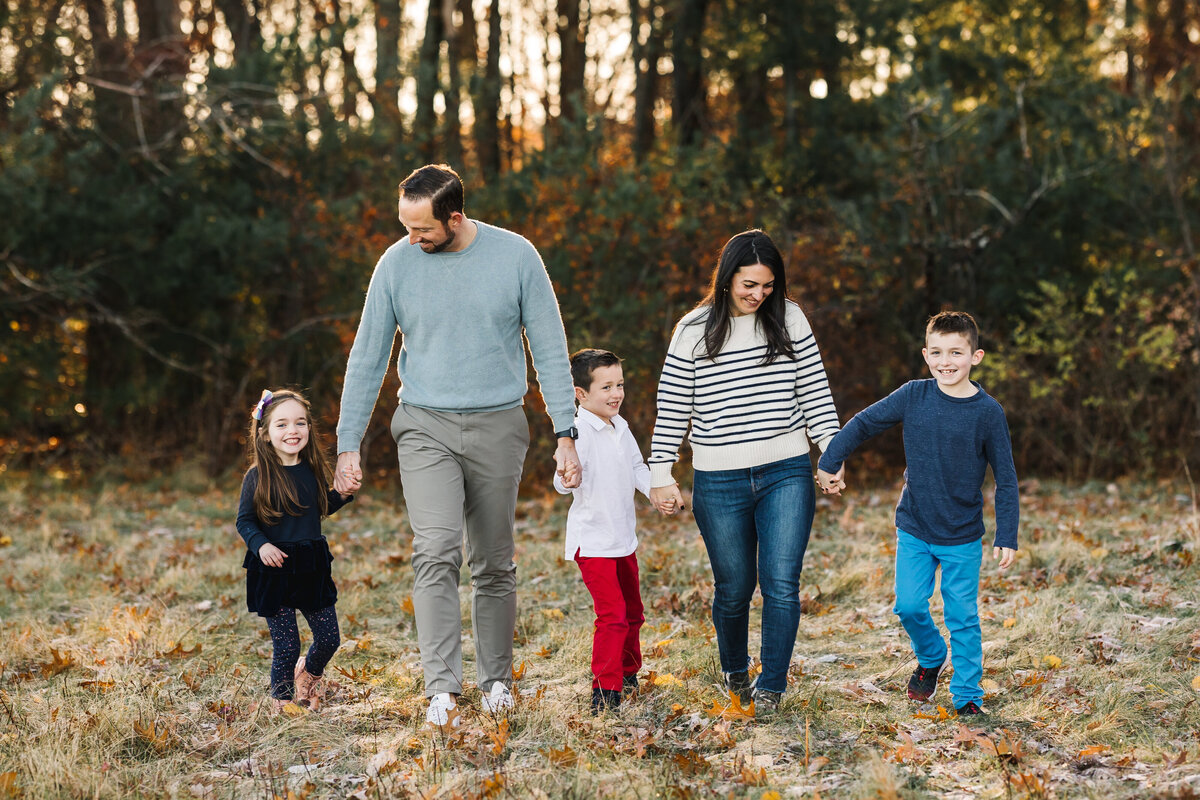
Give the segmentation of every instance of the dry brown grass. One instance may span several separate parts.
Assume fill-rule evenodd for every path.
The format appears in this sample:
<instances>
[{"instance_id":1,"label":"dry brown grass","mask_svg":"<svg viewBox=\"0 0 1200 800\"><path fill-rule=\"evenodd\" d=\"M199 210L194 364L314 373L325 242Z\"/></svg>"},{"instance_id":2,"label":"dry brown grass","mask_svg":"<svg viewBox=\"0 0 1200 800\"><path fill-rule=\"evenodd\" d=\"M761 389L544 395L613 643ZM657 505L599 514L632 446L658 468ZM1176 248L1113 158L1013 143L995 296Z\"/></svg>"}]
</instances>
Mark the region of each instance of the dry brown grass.
<instances>
[{"instance_id":1,"label":"dry brown grass","mask_svg":"<svg viewBox=\"0 0 1200 800\"><path fill-rule=\"evenodd\" d=\"M405 609L411 588L410 548L392 490L372 491L326 524L335 555L344 645L327 673L338 685L320 714L272 714L263 702L270 649L264 625L244 611L240 541L233 529L235 485L189 491L128 487L69 490L40 477L6 475L0 499L0 798L169 797L451 798L642 798L1195 797L1200 795L1200 686L1196 517L1187 485L1024 486L1021 557L1005 576L986 563L982 591L988 719L963 724L938 710L950 702L943 683L933 705L914 706L902 692L913 665L906 638L890 610L893 489L865 490L820 509L803 579L804 608L789 692L776 719L724 718L708 606L712 587L705 554L690 518L665 521L646 513L640 553L646 606L644 694L617 714L593 719L587 712L591 609L576 569L560 560L564 503L554 497L522 503L518 539L521 608L516 645L519 705L505 721L482 714L473 688L464 696L464 727L451 737L426 728L413 618Z\"/></svg>"}]
</instances>

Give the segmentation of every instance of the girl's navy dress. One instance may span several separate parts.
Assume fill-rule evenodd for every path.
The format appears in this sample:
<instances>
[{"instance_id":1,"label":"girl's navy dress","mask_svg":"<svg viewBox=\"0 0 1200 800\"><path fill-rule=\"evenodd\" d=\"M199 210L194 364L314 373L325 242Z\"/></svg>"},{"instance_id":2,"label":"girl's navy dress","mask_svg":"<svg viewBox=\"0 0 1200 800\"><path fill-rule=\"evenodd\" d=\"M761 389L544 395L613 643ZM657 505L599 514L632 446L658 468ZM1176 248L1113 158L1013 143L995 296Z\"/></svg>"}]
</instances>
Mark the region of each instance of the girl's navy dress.
<instances>
[{"instance_id":1,"label":"girl's navy dress","mask_svg":"<svg viewBox=\"0 0 1200 800\"><path fill-rule=\"evenodd\" d=\"M264 525L254 511L254 495L258 480L257 466L248 470L243 481L236 525L248 548L243 564L246 572L247 609L263 617L275 617L282 608L314 611L334 606L338 593L331 575L332 554L321 531L321 520L317 497L318 488L315 475L307 462L283 467L295 486L301 514L297 516L286 514L274 525ZM269 542L288 555L282 567L269 567L258 558L259 547ZM343 499L337 491L330 489L328 495L328 513L334 513L354 498Z\"/></svg>"}]
</instances>

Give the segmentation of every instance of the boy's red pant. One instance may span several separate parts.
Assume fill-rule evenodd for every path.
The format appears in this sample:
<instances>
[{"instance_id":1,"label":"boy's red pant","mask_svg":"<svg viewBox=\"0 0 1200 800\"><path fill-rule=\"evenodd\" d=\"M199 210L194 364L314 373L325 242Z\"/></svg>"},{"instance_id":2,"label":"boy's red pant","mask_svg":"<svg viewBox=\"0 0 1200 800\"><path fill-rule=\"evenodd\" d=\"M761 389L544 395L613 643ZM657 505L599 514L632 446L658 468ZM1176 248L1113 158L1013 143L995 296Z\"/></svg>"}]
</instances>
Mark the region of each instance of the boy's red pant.
<instances>
[{"instance_id":1,"label":"boy's red pant","mask_svg":"<svg viewBox=\"0 0 1200 800\"><path fill-rule=\"evenodd\" d=\"M640 595L638 565L635 553L619 558L597 557L582 557L577 552L575 559L579 566L585 584L592 596L596 615L592 656L593 688L621 691L623 676L636 674L642 666L639 633L644 621L643 606Z\"/></svg>"}]
</instances>

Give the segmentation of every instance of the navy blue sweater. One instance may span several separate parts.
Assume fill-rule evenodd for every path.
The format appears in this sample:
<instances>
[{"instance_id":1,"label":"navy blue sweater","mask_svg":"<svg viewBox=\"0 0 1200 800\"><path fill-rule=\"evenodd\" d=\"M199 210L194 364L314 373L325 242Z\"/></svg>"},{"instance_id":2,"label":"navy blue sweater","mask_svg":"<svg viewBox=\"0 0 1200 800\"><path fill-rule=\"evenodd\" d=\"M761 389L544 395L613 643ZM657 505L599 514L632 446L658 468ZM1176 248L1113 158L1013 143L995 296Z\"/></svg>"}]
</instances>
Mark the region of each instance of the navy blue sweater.
<instances>
[{"instance_id":1,"label":"navy blue sweater","mask_svg":"<svg viewBox=\"0 0 1200 800\"><path fill-rule=\"evenodd\" d=\"M317 498L317 480L311 468L305 461L296 465L283 467L294 484L301 511L299 517L285 513L276 525L265 525L255 514L254 495L258 481L257 467L251 467L244 476L236 523L237 530L245 541L249 550L256 555L263 544L295 543L321 538L321 518ZM352 496L344 500L336 490L330 489L328 496L328 513L331 514L352 500Z\"/></svg>"},{"instance_id":2,"label":"navy blue sweater","mask_svg":"<svg viewBox=\"0 0 1200 800\"><path fill-rule=\"evenodd\" d=\"M996 485L995 500L996 529L995 546L1016 549L1019 514L1018 488L1004 408L972 380L978 390L972 397L958 398L942 393L934 379L910 381L885 398L858 413L831 441L819 462L819 469L835 474L846 459L863 442L897 424L902 424L906 462L905 483L896 511L895 524L899 529L933 545L959 545L980 539L984 535L982 486L987 466L991 466Z\"/></svg>"}]
</instances>

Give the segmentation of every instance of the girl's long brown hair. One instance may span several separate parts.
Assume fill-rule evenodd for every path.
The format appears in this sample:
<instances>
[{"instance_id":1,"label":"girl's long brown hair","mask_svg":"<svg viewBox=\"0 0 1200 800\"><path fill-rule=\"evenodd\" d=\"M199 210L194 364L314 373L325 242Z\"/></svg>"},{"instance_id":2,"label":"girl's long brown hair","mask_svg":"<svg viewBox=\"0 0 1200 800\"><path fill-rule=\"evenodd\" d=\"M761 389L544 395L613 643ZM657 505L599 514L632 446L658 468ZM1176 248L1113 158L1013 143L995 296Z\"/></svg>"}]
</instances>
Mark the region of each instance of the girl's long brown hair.
<instances>
[{"instance_id":1,"label":"girl's long brown hair","mask_svg":"<svg viewBox=\"0 0 1200 800\"><path fill-rule=\"evenodd\" d=\"M299 503L296 487L280 461L270 441L268 428L271 417L280 404L287 400L294 400L304 407L310 433L307 443L298 458L309 465L315 475L317 486L317 502L321 517L328 516L328 494L333 475L329 460L319 440L319 435L309 402L300 393L286 389L272 390L271 402L263 410L261 421L251 417L248 439L251 465L257 467L258 478L254 496L255 513L261 522L272 526L282 519L283 515L300 516L306 508Z\"/></svg>"}]
</instances>

